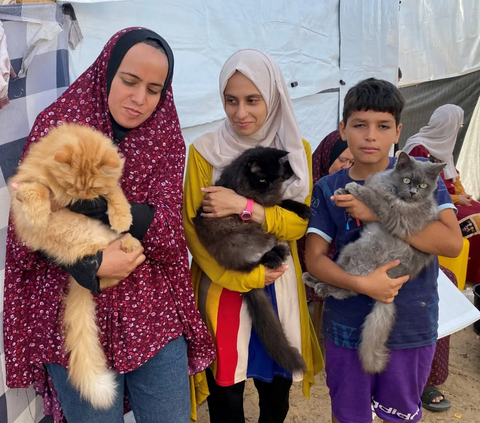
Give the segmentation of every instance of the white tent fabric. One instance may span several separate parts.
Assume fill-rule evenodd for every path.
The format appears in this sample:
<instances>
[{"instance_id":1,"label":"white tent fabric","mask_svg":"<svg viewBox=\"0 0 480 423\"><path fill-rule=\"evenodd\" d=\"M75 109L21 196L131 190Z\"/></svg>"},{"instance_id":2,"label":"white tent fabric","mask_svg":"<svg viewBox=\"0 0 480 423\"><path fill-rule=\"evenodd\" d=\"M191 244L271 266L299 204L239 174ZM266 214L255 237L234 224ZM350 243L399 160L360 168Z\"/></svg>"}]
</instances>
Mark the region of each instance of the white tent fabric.
<instances>
[{"instance_id":1,"label":"white tent fabric","mask_svg":"<svg viewBox=\"0 0 480 423\"><path fill-rule=\"evenodd\" d=\"M170 42L176 57L174 92L186 142L190 143L198 136L216 126L224 116L218 92L218 76L225 59L240 48L256 48L266 52L279 62L288 83L297 82L290 90L302 135L315 148L325 135L337 127L343 98L347 89L361 79L373 76L395 82L399 56L404 76L402 83L413 83L455 75L477 69L480 65L480 16L478 0L402 0L400 7L398 0L242 0L237 2L217 0L140 0L98 2L94 0L81 0L73 3L85 39L75 50L70 52L71 79L76 78L92 63L110 36L120 29L130 26L144 26L155 30ZM0 394L12 395L12 405L8 410L7 423L39 422L42 418L41 398L34 398L33 390L7 390L4 384L4 366L3 345L0 340ZM20 120L26 126L31 125L37 113L61 93L60 89L44 91L45 80L53 79L54 72L47 72L51 79L34 78L31 67L31 84L40 82L42 89L32 90L27 99L35 106L0 111L5 123L0 129L0 145L4 144L9 128L18 127L10 117L24 113L28 118ZM3 292L5 240L9 201L3 167L0 168L0 301ZM13 58L20 58L27 49L26 41L18 38L10 53ZM20 149L29 128L24 127L15 148ZM478 127L471 135L472 145L480 136ZM17 92L21 91L22 80L17 80ZM472 167L478 170L479 159ZM465 173L459 161L460 172ZM480 115L479 105L475 114ZM475 154L480 159L477 147ZM346 85L340 85L341 78Z\"/></svg>"},{"instance_id":2,"label":"white tent fabric","mask_svg":"<svg viewBox=\"0 0 480 423\"><path fill-rule=\"evenodd\" d=\"M399 13L400 51L399 62L403 75L401 86L410 85L432 80L456 76L480 69L480 1L474 0L402 0Z\"/></svg>"},{"instance_id":3,"label":"white tent fabric","mask_svg":"<svg viewBox=\"0 0 480 423\"><path fill-rule=\"evenodd\" d=\"M365 0L348 1L326 0L319 2L307 2L303 0L244 0L240 3L205 0L183 0L180 6L178 2L159 2L135 0L127 2L98 4L74 4L85 40L71 55L71 79L78 77L92 62L110 36L122 27L138 25L146 26L156 31L170 42L176 58L174 81L174 93L182 127L187 143L206 129L206 125L224 118L218 91L218 77L222 64L235 51L242 48L256 48L264 51L278 61L288 83L299 83L296 87L290 89L302 135L309 141L314 149L325 136L338 125L341 101L347 89L363 78L373 76L395 82L398 62L398 8L395 1ZM340 85L340 72L349 83L344 87ZM324 90L333 90L341 93L319 93ZM340 59L340 45L344 46ZM345 11L339 16L339 10Z\"/></svg>"},{"instance_id":4,"label":"white tent fabric","mask_svg":"<svg viewBox=\"0 0 480 423\"><path fill-rule=\"evenodd\" d=\"M359 1L355 2L345 1L340 1L340 25L341 47L340 73L343 83L340 87L340 98L343 99L349 89L362 79L369 77L384 79L397 85L398 51L398 1L389 1L376 0L372 1ZM340 102L340 114L343 109L343 102Z\"/></svg>"},{"instance_id":5,"label":"white tent fabric","mask_svg":"<svg viewBox=\"0 0 480 423\"><path fill-rule=\"evenodd\" d=\"M99 4L74 4L77 17L82 29L84 41L71 55L71 79L78 77L93 61L109 37L123 27L139 25L148 27L161 35L170 43L175 55L174 94L183 129L219 120L224 116L218 92L218 78L221 67L228 57L240 48L255 48L265 52L279 62L287 83L297 82L298 86L289 90L293 99L313 95L323 90L338 86L339 39L338 28L338 0L325 0L321 2L310 2L299 0L243 0L239 2L225 2L218 0L148 1L135 0L127 2L118 2Z\"/></svg>"}]
</instances>

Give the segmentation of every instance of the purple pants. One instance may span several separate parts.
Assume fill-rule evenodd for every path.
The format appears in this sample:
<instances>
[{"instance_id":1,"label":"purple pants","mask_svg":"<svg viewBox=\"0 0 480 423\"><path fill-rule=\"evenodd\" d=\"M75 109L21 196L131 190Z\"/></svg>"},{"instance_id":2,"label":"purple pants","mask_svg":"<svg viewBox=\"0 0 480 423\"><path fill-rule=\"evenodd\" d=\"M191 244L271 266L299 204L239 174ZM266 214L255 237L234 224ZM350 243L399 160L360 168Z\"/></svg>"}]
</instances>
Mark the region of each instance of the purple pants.
<instances>
[{"instance_id":1,"label":"purple pants","mask_svg":"<svg viewBox=\"0 0 480 423\"><path fill-rule=\"evenodd\" d=\"M372 423L372 407L379 418L391 423L402 422L418 422L422 415L422 410L421 396L429 375L435 350L435 345L409 349L390 351L390 359L386 370L380 374L367 374L362 369L357 350L337 346L327 339L325 340L327 385L330 390L333 414L340 423Z\"/></svg>"}]
</instances>

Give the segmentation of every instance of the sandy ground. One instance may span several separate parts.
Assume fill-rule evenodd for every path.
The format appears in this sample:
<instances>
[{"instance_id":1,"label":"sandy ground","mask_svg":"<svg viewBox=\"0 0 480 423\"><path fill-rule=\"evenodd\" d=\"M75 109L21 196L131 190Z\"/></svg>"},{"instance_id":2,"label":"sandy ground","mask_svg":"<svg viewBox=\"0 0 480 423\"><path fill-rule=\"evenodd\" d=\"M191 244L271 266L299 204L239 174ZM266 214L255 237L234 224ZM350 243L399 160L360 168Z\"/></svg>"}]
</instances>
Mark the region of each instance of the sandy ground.
<instances>
[{"instance_id":1,"label":"sandy ground","mask_svg":"<svg viewBox=\"0 0 480 423\"><path fill-rule=\"evenodd\" d=\"M448 412L434 413L424 410L421 422L440 423L452 422L465 423L480 423L480 343L471 326L451 336L450 365L450 374L445 384L439 387L452 402L452 407ZM330 401L325 382L325 373L321 372L316 378L316 384L312 389L312 396L310 400L304 399L299 384L294 385L291 391L290 410L285 422L300 423L330 423ZM258 422L258 397L253 384L249 381L246 388L245 401L245 410L246 422ZM209 423L207 404L202 404L199 409L199 423ZM381 421L375 418L374 423Z\"/></svg>"}]
</instances>

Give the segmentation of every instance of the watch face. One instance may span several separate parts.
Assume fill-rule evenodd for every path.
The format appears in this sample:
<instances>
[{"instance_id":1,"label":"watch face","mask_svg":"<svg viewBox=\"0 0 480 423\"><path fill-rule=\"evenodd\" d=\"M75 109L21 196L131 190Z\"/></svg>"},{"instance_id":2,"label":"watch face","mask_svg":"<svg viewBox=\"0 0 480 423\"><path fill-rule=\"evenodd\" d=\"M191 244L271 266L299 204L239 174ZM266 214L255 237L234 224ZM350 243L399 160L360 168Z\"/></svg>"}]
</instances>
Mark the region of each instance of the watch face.
<instances>
[{"instance_id":1,"label":"watch face","mask_svg":"<svg viewBox=\"0 0 480 423\"><path fill-rule=\"evenodd\" d=\"M246 210L244 211L243 211L241 215L240 214L241 219L247 221L245 220L250 220L252 216L252 213Z\"/></svg>"}]
</instances>

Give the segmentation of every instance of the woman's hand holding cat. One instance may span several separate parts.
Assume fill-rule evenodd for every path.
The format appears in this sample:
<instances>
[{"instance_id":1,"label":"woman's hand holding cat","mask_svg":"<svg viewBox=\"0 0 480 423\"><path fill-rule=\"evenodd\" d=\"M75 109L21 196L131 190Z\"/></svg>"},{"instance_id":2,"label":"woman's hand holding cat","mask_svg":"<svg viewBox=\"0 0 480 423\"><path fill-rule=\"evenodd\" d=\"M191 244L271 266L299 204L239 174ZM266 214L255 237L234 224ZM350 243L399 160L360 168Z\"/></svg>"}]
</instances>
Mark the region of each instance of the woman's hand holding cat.
<instances>
[{"instance_id":1,"label":"woman's hand holding cat","mask_svg":"<svg viewBox=\"0 0 480 423\"><path fill-rule=\"evenodd\" d=\"M234 215L240 215L245 209L247 205L247 200L245 197L238 195L234 190L219 186L209 186L200 190L205 193L202 205L205 212L200 215L204 218L219 218ZM266 215L262 206L254 202L252 217L252 220L258 223L263 223Z\"/></svg>"},{"instance_id":2,"label":"woman's hand holding cat","mask_svg":"<svg viewBox=\"0 0 480 423\"><path fill-rule=\"evenodd\" d=\"M131 235L126 234L112 242L111 242L103 252L103 257L102 262L97 272L97 276L100 278L104 278L122 280L129 276L140 264L144 262L146 257L143 253L144 250L142 246L131 252L124 252L121 247L123 238Z\"/></svg>"},{"instance_id":3,"label":"woman's hand holding cat","mask_svg":"<svg viewBox=\"0 0 480 423\"><path fill-rule=\"evenodd\" d=\"M458 199L457 204L463 206L471 206L471 202L472 196L470 195L464 194L460 194Z\"/></svg>"},{"instance_id":4,"label":"woman's hand holding cat","mask_svg":"<svg viewBox=\"0 0 480 423\"><path fill-rule=\"evenodd\" d=\"M377 217L365 203L350 194L345 194L343 195L336 195L331 197L331 198L339 208L340 207L347 209L346 210L353 218L368 222L377 222L379 221Z\"/></svg>"},{"instance_id":5,"label":"woman's hand holding cat","mask_svg":"<svg viewBox=\"0 0 480 423\"><path fill-rule=\"evenodd\" d=\"M359 286L355 291L368 296L378 301L389 303L393 302L403 284L407 282L409 278L409 275L393 279L388 276L387 271L399 265L401 261L397 260L386 264L378 268L367 276L359 276L360 283Z\"/></svg>"},{"instance_id":6,"label":"woman's hand holding cat","mask_svg":"<svg viewBox=\"0 0 480 423\"><path fill-rule=\"evenodd\" d=\"M267 267L265 267L265 286L269 286L270 285L281 276L283 275L288 268L288 265L284 264L282 266L276 269L272 269Z\"/></svg>"},{"instance_id":7,"label":"woman's hand holding cat","mask_svg":"<svg viewBox=\"0 0 480 423\"><path fill-rule=\"evenodd\" d=\"M245 198L239 195L234 191L225 187L215 186L211 186L201 189L205 193L202 205L203 208L206 213L202 214L202 217L207 218L216 218L228 216L235 214L240 214L244 210L246 202Z\"/></svg>"}]
</instances>

